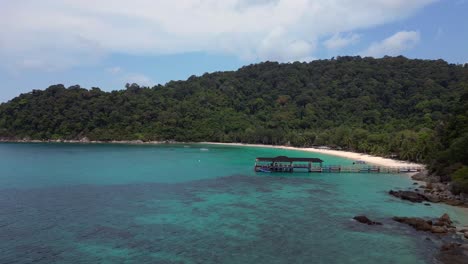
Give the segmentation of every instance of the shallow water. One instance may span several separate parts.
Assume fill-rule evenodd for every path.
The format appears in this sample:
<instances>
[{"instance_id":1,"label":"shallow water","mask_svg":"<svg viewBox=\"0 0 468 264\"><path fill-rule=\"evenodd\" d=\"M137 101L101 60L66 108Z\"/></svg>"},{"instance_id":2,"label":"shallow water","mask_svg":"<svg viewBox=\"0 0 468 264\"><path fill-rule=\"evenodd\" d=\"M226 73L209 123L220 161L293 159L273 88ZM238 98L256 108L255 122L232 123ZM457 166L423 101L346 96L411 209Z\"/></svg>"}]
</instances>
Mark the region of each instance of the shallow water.
<instances>
[{"instance_id":1,"label":"shallow water","mask_svg":"<svg viewBox=\"0 0 468 264\"><path fill-rule=\"evenodd\" d=\"M412 187L412 182L405 175L365 174L254 174L252 165L256 156L272 156L281 155L322 158L326 164L349 164L353 161L340 158L296 151L261 148L202 145L90 145L68 144L0 144L0 263L117 263L121 262L138 263L427 263L433 263L434 244L424 240L425 236L389 219L394 215L436 217L447 212L460 223L468 223L463 210L443 205L426 206L404 202L391 197L386 193L390 189L406 189ZM351 220L357 214L365 214L371 218L383 222L384 226L370 227Z\"/></svg>"}]
</instances>

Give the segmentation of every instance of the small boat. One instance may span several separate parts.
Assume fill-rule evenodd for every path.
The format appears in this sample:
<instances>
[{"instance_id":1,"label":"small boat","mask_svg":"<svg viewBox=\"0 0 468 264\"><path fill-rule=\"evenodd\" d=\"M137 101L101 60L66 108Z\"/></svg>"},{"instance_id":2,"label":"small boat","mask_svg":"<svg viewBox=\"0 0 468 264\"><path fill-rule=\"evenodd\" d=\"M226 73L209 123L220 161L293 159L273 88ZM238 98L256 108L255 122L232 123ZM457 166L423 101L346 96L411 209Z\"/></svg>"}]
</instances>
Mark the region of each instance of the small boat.
<instances>
[{"instance_id":1,"label":"small boat","mask_svg":"<svg viewBox=\"0 0 468 264\"><path fill-rule=\"evenodd\" d=\"M366 162L362 160L357 160L353 162L353 165L358 164L366 164Z\"/></svg>"}]
</instances>

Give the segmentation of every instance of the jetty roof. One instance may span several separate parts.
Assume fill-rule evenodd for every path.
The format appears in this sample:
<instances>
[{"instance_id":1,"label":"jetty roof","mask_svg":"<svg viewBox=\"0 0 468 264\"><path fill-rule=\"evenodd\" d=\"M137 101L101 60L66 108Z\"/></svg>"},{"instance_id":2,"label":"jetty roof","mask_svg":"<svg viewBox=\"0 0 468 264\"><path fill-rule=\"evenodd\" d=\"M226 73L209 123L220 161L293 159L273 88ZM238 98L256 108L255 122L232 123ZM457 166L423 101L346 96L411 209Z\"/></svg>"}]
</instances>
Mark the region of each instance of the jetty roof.
<instances>
[{"instance_id":1,"label":"jetty roof","mask_svg":"<svg viewBox=\"0 0 468 264\"><path fill-rule=\"evenodd\" d=\"M324 161L318 158L302 158L292 157L282 156L278 156L276 157L257 157L256 159L257 161L272 162L307 162L320 163Z\"/></svg>"}]
</instances>

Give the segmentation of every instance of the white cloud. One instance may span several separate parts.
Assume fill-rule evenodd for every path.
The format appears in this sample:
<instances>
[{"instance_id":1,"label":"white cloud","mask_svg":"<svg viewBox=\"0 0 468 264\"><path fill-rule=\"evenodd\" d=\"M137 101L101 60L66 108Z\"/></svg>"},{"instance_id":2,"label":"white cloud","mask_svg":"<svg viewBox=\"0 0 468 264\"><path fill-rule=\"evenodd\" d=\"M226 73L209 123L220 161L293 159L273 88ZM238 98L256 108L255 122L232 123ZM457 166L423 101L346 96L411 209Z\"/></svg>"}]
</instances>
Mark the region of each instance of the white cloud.
<instances>
[{"instance_id":1,"label":"white cloud","mask_svg":"<svg viewBox=\"0 0 468 264\"><path fill-rule=\"evenodd\" d=\"M16 65L27 67L63 68L95 63L108 54L115 53L153 55L193 52L204 52L230 54L250 61L267 60L291 61L311 57L316 52L317 40L337 32L350 32L403 19L436 0L336 0L332 1L304 0L181 0L177 1L161 0L157 1L149 0L44 0L40 1L18 0L16 1L2 1L0 12L0 56L2 65Z\"/></svg>"},{"instance_id":2,"label":"white cloud","mask_svg":"<svg viewBox=\"0 0 468 264\"><path fill-rule=\"evenodd\" d=\"M155 82L153 82L151 78L141 73L129 72L122 68L118 66L115 66L107 68L106 67L105 71L110 74L114 76L112 77L121 82L133 84L131 83L135 83L141 86L151 86L155 84Z\"/></svg>"},{"instance_id":3,"label":"white cloud","mask_svg":"<svg viewBox=\"0 0 468 264\"><path fill-rule=\"evenodd\" d=\"M121 67L115 66L114 67L110 67L106 69L106 73L107 72L111 74L118 74L124 71L123 70Z\"/></svg>"},{"instance_id":4,"label":"white cloud","mask_svg":"<svg viewBox=\"0 0 468 264\"><path fill-rule=\"evenodd\" d=\"M392 56L399 55L403 52L407 50L412 48L418 44L420 40L420 33L415 31L400 31L389 37L385 39L380 42L376 42L370 45L367 50L361 52L362 55L367 56L380 57L386 55Z\"/></svg>"},{"instance_id":5,"label":"white cloud","mask_svg":"<svg viewBox=\"0 0 468 264\"><path fill-rule=\"evenodd\" d=\"M280 61L289 61L298 60L302 58L310 56L315 48L313 41L297 40L293 40L289 39L286 31L279 28L272 31L263 39L261 41L250 56L266 59Z\"/></svg>"},{"instance_id":6,"label":"white cloud","mask_svg":"<svg viewBox=\"0 0 468 264\"><path fill-rule=\"evenodd\" d=\"M443 31L442 27L438 27L434 38L435 40L439 40L443 37L444 33L444 29Z\"/></svg>"},{"instance_id":7,"label":"white cloud","mask_svg":"<svg viewBox=\"0 0 468 264\"><path fill-rule=\"evenodd\" d=\"M356 34L352 34L344 35L337 33L339 34L335 34L330 38L324 42L325 47L332 50L336 49L340 49L350 45L355 44L359 41L360 37L360 35Z\"/></svg>"}]
</instances>

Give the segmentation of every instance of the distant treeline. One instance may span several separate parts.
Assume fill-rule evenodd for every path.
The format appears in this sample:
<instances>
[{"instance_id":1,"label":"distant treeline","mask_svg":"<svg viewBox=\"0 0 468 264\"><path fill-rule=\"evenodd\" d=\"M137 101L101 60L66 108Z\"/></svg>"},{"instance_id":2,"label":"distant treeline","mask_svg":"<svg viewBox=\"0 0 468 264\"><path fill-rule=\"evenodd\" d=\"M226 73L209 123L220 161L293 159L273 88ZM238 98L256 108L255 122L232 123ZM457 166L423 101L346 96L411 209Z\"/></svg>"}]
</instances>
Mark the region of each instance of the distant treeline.
<instances>
[{"instance_id":1,"label":"distant treeline","mask_svg":"<svg viewBox=\"0 0 468 264\"><path fill-rule=\"evenodd\" d=\"M456 179L454 191L468 190L468 66L449 64L442 60L413 60L402 57L387 57L380 59L353 57L339 57L331 60L319 60L308 63L293 63L283 64L268 62L243 67L236 71L218 72L152 87L141 87L136 84L127 84L124 90L105 92L98 88L84 89L77 85L66 88L62 85L53 85L43 91L37 90L21 95L6 103L0 105L0 137L12 139L26 138L33 139L78 139L86 137L92 140L144 140L209 141L272 144L289 144L295 146L325 145L385 156L395 156L401 159L428 163L433 172L443 176L445 180Z\"/></svg>"}]
</instances>

